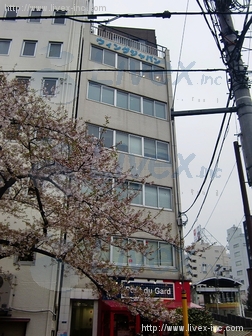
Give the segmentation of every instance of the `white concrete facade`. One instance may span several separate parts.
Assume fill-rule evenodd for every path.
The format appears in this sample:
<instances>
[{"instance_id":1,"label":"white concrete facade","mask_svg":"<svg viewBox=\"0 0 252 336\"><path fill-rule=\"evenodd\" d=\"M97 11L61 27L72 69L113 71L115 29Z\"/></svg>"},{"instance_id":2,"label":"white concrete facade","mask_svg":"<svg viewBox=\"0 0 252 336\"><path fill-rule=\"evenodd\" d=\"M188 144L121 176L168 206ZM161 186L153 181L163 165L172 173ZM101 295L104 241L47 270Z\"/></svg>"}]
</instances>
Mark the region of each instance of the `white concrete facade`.
<instances>
[{"instance_id":1,"label":"white concrete facade","mask_svg":"<svg viewBox=\"0 0 252 336\"><path fill-rule=\"evenodd\" d=\"M243 300L246 301L247 292L249 285L247 273L249 266L246 243L245 239L245 235L242 231L242 229L234 225L229 229L227 231L227 237L228 247L230 255L232 270L231 274L234 279L242 283L241 290L241 295Z\"/></svg>"},{"instance_id":2,"label":"white concrete facade","mask_svg":"<svg viewBox=\"0 0 252 336\"><path fill-rule=\"evenodd\" d=\"M220 275L225 277L229 277L230 273L230 268L231 264L230 257L227 253L227 251L224 246L206 243L203 241L201 241L196 243L192 253L188 253L185 258L186 271L188 278L192 279L192 283L196 283L204 279Z\"/></svg>"}]
</instances>

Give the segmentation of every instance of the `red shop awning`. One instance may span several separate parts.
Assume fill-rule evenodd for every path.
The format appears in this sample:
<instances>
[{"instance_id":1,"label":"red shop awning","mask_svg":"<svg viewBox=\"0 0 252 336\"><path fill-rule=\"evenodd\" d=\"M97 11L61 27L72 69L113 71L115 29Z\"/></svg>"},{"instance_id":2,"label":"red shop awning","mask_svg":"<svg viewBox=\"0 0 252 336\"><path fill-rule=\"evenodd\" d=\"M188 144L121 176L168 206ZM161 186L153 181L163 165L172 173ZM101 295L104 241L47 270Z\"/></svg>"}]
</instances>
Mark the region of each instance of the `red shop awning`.
<instances>
[{"instance_id":1,"label":"red shop awning","mask_svg":"<svg viewBox=\"0 0 252 336\"><path fill-rule=\"evenodd\" d=\"M122 311L129 312L129 311L126 305L117 301L111 300L104 300L102 301L103 307L104 309L112 311Z\"/></svg>"}]
</instances>

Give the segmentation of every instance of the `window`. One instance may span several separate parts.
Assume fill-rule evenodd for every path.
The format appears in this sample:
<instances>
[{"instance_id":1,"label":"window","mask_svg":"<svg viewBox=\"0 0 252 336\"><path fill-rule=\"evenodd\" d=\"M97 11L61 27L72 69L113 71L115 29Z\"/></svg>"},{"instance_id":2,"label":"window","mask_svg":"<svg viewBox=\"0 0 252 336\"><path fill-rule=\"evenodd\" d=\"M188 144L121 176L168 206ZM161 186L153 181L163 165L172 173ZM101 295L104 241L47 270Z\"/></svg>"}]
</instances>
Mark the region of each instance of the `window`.
<instances>
[{"instance_id":1,"label":"window","mask_svg":"<svg viewBox=\"0 0 252 336\"><path fill-rule=\"evenodd\" d=\"M146 138L144 140L144 156L146 157L153 158L161 160L169 161L168 148L168 143L163 142L152 139Z\"/></svg>"},{"instance_id":2,"label":"window","mask_svg":"<svg viewBox=\"0 0 252 336\"><path fill-rule=\"evenodd\" d=\"M16 78L20 84L24 86L26 88L28 88L29 85L31 80L31 77L25 76L16 76Z\"/></svg>"},{"instance_id":3,"label":"window","mask_svg":"<svg viewBox=\"0 0 252 336\"><path fill-rule=\"evenodd\" d=\"M43 95L46 96L54 96L56 94L57 80L56 78L44 78L43 81Z\"/></svg>"},{"instance_id":4,"label":"window","mask_svg":"<svg viewBox=\"0 0 252 336\"><path fill-rule=\"evenodd\" d=\"M129 68L130 72L131 72L135 74L140 75L140 61L137 60L133 58L128 59L130 60L130 70Z\"/></svg>"},{"instance_id":5,"label":"window","mask_svg":"<svg viewBox=\"0 0 252 336\"><path fill-rule=\"evenodd\" d=\"M166 119L166 104L161 102L150 99L145 98L137 95L112 88L95 82L89 82L88 89L88 98L96 101L103 102L121 108L127 109L136 112L141 113L163 119ZM100 92L104 90L105 94L109 95L109 99L103 98L103 93L102 96Z\"/></svg>"},{"instance_id":6,"label":"window","mask_svg":"<svg viewBox=\"0 0 252 336\"><path fill-rule=\"evenodd\" d=\"M6 7L6 18L12 18L14 21L16 17L19 9L19 7L13 6L10 6Z\"/></svg>"},{"instance_id":7,"label":"window","mask_svg":"<svg viewBox=\"0 0 252 336\"><path fill-rule=\"evenodd\" d=\"M238 243L234 245L233 244L233 248L238 248L239 247L239 243Z\"/></svg>"},{"instance_id":8,"label":"window","mask_svg":"<svg viewBox=\"0 0 252 336\"><path fill-rule=\"evenodd\" d=\"M113 89L106 87L103 86L102 89L102 98L101 100L102 102L107 104L114 105L114 89Z\"/></svg>"},{"instance_id":9,"label":"window","mask_svg":"<svg viewBox=\"0 0 252 336\"><path fill-rule=\"evenodd\" d=\"M0 39L0 55L8 55L9 53L9 52L11 41L10 39Z\"/></svg>"},{"instance_id":10,"label":"window","mask_svg":"<svg viewBox=\"0 0 252 336\"><path fill-rule=\"evenodd\" d=\"M113 243L116 245L120 245L120 247L112 245L112 249L111 250L112 254L111 258L113 263L116 265L128 265L133 266L140 267L144 266L154 268L152 267L168 268L174 266L173 246L168 243L160 241L140 239L134 239L137 244L140 245L142 244L147 247L146 252L142 253L129 248L127 251L127 244L131 244L132 238L127 239L123 240L119 238L113 238Z\"/></svg>"},{"instance_id":11,"label":"window","mask_svg":"<svg viewBox=\"0 0 252 336\"><path fill-rule=\"evenodd\" d=\"M238 251L234 253L235 258L236 257L239 257L240 255L240 251Z\"/></svg>"},{"instance_id":12,"label":"window","mask_svg":"<svg viewBox=\"0 0 252 336\"><path fill-rule=\"evenodd\" d=\"M33 9L30 13L31 19L30 17L29 22L34 23L40 23L41 19L39 18L42 14L42 9L37 10L36 8L34 11Z\"/></svg>"},{"instance_id":13,"label":"window","mask_svg":"<svg viewBox=\"0 0 252 336\"><path fill-rule=\"evenodd\" d=\"M55 17L53 21L54 24L65 24L65 16L67 12L68 11L56 10L54 12Z\"/></svg>"},{"instance_id":14,"label":"window","mask_svg":"<svg viewBox=\"0 0 252 336\"><path fill-rule=\"evenodd\" d=\"M242 262L241 264L241 260L237 261L236 261L235 265L236 263L236 266L241 266Z\"/></svg>"},{"instance_id":15,"label":"window","mask_svg":"<svg viewBox=\"0 0 252 336\"><path fill-rule=\"evenodd\" d=\"M94 82L90 83L92 82L89 83L88 92L88 98L96 101L100 101L101 93L101 86L100 84L92 83Z\"/></svg>"},{"instance_id":16,"label":"window","mask_svg":"<svg viewBox=\"0 0 252 336\"><path fill-rule=\"evenodd\" d=\"M203 273L207 273L207 264L203 263L202 266L202 271Z\"/></svg>"},{"instance_id":17,"label":"window","mask_svg":"<svg viewBox=\"0 0 252 336\"><path fill-rule=\"evenodd\" d=\"M136 193L138 194L132 199L131 203L135 205L140 205L147 206L155 208L161 208L170 209L172 208L171 201L171 190L172 189L159 186L144 184L146 185L143 185L139 183L132 182L128 182L128 192L129 196L131 196L133 191L134 195Z\"/></svg>"},{"instance_id":18,"label":"window","mask_svg":"<svg viewBox=\"0 0 252 336\"><path fill-rule=\"evenodd\" d=\"M118 54L117 61L117 68L121 70L128 70L128 57L124 56Z\"/></svg>"},{"instance_id":19,"label":"window","mask_svg":"<svg viewBox=\"0 0 252 336\"><path fill-rule=\"evenodd\" d=\"M136 95L131 94L129 95L130 97L130 104L129 109L137 112L141 112L141 101L140 96L136 96Z\"/></svg>"},{"instance_id":20,"label":"window","mask_svg":"<svg viewBox=\"0 0 252 336\"><path fill-rule=\"evenodd\" d=\"M143 204L143 200L142 185L139 183L137 183L129 182L128 189L130 197L132 195L137 195L132 199L132 203L134 204L138 204L139 205Z\"/></svg>"},{"instance_id":21,"label":"window","mask_svg":"<svg viewBox=\"0 0 252 336\"><path fill-rule=\"evenodd\" d=\"M116 106L121 108L128 109L128 94L122 91L117 90L117 102Z\"/></svg>"},{"instance_id":22,"label":"window","mask_svg":"<svg viewBox=\"0 0 252 336\"><path fill-rule=\"evenodd\" d=\"M243 271L242 270L238 270L240 271L237 271L237 276L243 275Z\"/></svg>"},{"instance_id":23,"label":"window","mask_svg":"<svg viewBox=\"0 0 252 336\"><path fill-rule=\"evenodd\" d=\"M169 154L169 144L166 142L156 140L135 135L129 134L128 133L115 130L110 130L111 138L111 144L107 147L116 146L118 150L131 154L143 156L147 158L153 158L157 160L160 160L169 162L170 159ZM87 124L89 134L92 134L98 138L102 128L96 125ZM93 89L89 91L90 95L92 94L93 99L100 97L101 92L100 88L94 85ZM104 100L113 99L113 94L110 98L109 92L105 92Z\"/></svg>"},{"instance_id":24,"label":"window","mask_svg":"<svg viewBox=\"0 0 252 336\"><path fill-rule=\"evenodd\" d=\"M104 64L115 67L115 59L116 53L109 50L103 49L93 46L91 46L91 59L92 61Z\"/></svg>"},{"instance_id":25,"label":"window","mask_svg":"<svg viewBox=\"0 0 252 336\"><path fill-rule=\"evenodd\" d=\"M36 257L36 253L32 252L22 255L19 255L15 256L14 260L14 264L16 264L25 266L33 266L35 265Z\"/></svg>"},{"instance_id":26,"label":"window","mask_svg":"<svg viewBox=\"0 0 252 336\"><path fill-rule=\"evenodd\" d=\"M48 55L48 57L55 58L60 58L61 56L62 44L64 43L60 42L49 42Z\"/></svg>"},{"instance_id":27,"label":"window","mask_svg":"<svg viewBox=\"0 0 252 336\"><path fill-rule=\"evenodd\" d=\"M138 136L130 135L129 136L129 153L138 155L142 155L142 138Z\"/></svg>"},{"instance_id":28,"label":"window","mask_svg":"<svg viewBox=\"0 0 252 336\"><path fill-rule=\"evenodd\" d=\"M35 41L27 40L23 42L22 55L23 56L34 56L35 54L36 47L37 41Z\"/></svg>"},{"instance_id":29,"label":"window","mask_svg":"<svg viewBox=\"0 0 252 336\"><path fill-rule=\"evenodd\" d=\"M162 83L166 82L164 77L163 68L149 63L143 62L140 60L117 53L97 46L91 45L91 60L98 63L104 64L115 67L120 70L128 70L132 73L147 79L156 81Z\"/></svg>"}]
</instances>

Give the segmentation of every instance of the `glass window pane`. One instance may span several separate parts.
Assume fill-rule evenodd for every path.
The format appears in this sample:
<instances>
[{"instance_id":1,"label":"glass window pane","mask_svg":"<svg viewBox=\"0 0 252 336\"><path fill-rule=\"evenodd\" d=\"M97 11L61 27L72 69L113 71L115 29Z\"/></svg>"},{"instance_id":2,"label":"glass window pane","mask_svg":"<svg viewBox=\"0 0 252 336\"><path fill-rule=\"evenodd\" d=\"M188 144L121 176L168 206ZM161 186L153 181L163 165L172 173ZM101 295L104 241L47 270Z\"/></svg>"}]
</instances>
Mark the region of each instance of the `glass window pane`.
<instances>
[{"instance_id":1,"label":"glass window pane","mask_svg":"<svg viewBox=\"0 0 252 336\"><path fill-rule=\"evenodd\" d=\"M116 139L117 149L124 152L128 152L128 134L123 132L117 131L116 134Z\"/></svg>"},{"instance_id":2,"label":"glass window pane","mask_svg":"<svg viewBox=\"0 0 252 336\"><path fill-rule=\"evenodd\" d=\"M140 137L135 136L131 135L130 136L130 151L128 151L132 154L142 155L142 138Z\"/></svg>"},{"instance_id":3,"label":"glass window pane","mask_svg":"<svg viewBox=\"0 0 252 336\"><path fill-rule=\"evenodd\" d=\"M157 159L169 161L168 148L168 143L162 142L157 141Z\"/></svg>"},{"instance_id":4,"label":"glass window pane","mask_svg":"<svg viewBox=\"0 0 252 336\"><path fill-rule=\"evenodd\" d=\"M36 43L35 41L24 41L23 54L21 55L28 56L34 56Z\"/></svg>"},{"instance_id":5,"label":"glass window pane","mask_svg":"<svg viewBox=\"0 0 252 336\"><path fill-rule=\"evenodd\" d=\"M129 184L129 196L136 193L136 196L132 199L131 203L134 204L143 204L142 189L142 185L138 183L132 183L134 182L130 183Z\"/></svg>"},{"instance_id":6,"label":"glass window pane","mask_svg":"<svg viewBox=\"0 0 252 336\"><path fill-rule=\"evenodd\" d=\"M58 10L57 12L57 10L53 13L55 13L54 24L65 24L65 19L64 15L65 16L67 12L65 11ZM58 17L58 16L62 16L63 17Z\"/></svg>"},{"instance_id":7,"label":"glass window pane","mask_svg":"<svg viewBox=\"0 0 252 336\"><path fill-rule=\"evenodd\" d=\"M93 100L100 101L101 91L101 85L94 83L89 83L88 94L88 98Z\"/></svg>"},{"instance_id":8,"label":"glass window pane","mask_svg":"<svg viewBox=\"0 0 252 336\"><path fill-rule=\"evenodd\" d=\"M31 10L30 16L31 14L30 22L35 23L40 23L40 18L35 18L42 15L42 10L33 10L32 12Z\"/></svg>"},{"instance_id":9,"label":"glass window pane","mask_svg":"<svg viewBox=\"0 0 252 336\"><path fill-rule=\"evenodd\" d=\"M118 55L117 64L117 68L121 70L128 70L128 58L124 56Z\"/></svg>"},{"instance_id":10,"label":"glass window pane","mask_svg":"<svg viewBox=\"0 0 252 336\"><path fill-rule=\"evenodd\" d=\"M143 98L143 114L147 115L154 116L154 101L152 100Z\"/></svg>"},{"instance_id":11,"label":"glass window pane","mask_svg":"<svg viewBox=\"0 0 252 336\"><path fill-rule=\"evenodd\" d=\"M135 74L140 75L140 61L136 60L137 59L130 58L130 68L129 70Z\"/></svg>"},{"instance_id":12,"label":"glass window pane","mask_svg":"<svg viewBox=\"0 0 252 336\"><path fill-rule=\"evenodd\" d=\"M3 55L8 55L9 51L10 44L10 40L0 40L0 54Z\"/></svg>"},{"instance_id":13,"label":"glass window pane","mask_svg":"<svg viewBox=\"0 0 252 336\"><path fill-rule=\"evenodd\" d=\"M130 110L136 111L139 112L141 111L141 100L139 96L137 96L130 94Z\"/></svg>"},{"instance_id":14,"label":"glass window pane","mask_svg":"<svg viewBox=\"0 0 252 336\"><path fill-rule=\"evenodd\" d=\"M162 70L162 68L155 66L153 66L153 70L161 70L160 72L153 72L153 79L156 81L161 82L165 82L164 75L163 71Z\"/></svg>"},{"instance_id":15,"label":"glass window pane","mask_svg":"<svg viewBox=\"0 0 252 336\"><path fill-rule=\"evenodd\" d=\"M145 138L144 141L144 155L145 157L156 158L156 141L152 139Z\"/></svg>"},{"instance_id":16,"label":"glass window pane","mask_svg":"<svg viewBox=\"0 0 252 336\"><path fill-rule=\"evenodd\" d=\"M160 243L159 246L159 252L160 262L160 266L166 267L169 266L173 266L173 254L172 247L170 244L164 243Z\"/></svg>"},{"instance_id":17,"label":"glass window pane","mask_svg":"<svg viewBox=\"0 0 252 336\"><path fill-rule=\"evenodd\" d=\"M50 43L49 46L49 52L48 56L51 57L60 57L61 55L61 51L62 43Z\"/></svg>"},{"instance_id":18,"label":"glass window pane","mask_svg":"<svg viewBox=\"0 0 252 336\"><path fill-rule=\"evenodd\" d=\"M148 246L146 257L146 265L151 266L158 266L159 264L158 259L158 242L150 241L146 241L146 243Z\"/></svg>"},{"instance_id":19,"label":"glass window pane","mask_svg":"<svg viewBox=\"0 0 252 336\"><path fill-rule=\"evenodd\" d=\"M56 89L57 79L49 78L48 79L44 79L43 88L43 95L50 96L55 95L56 91Z\"/></svg>"},{"instance_id":20,"label":"glass window pane","mask_svg":"<svg viewBox=\"0 0 252 336\"><path fill-rule=\"evenodd\" d=\"M155 102L155 116L158 118L166 119L164 118L166 118L165 105L164 103Z\"/></svg>"},{"instance_id":21,"label":"glass window pane","mask_svg":"<svg viewBox=\"0 0 252 336\"><path fill-rule=\"evenodd\" d=\"M127 263L127 251L126 251L121 248L116 246L112 246L112 251L113 249L112 256L112 262L116 264L117 265L126 265ZM113 240L115 245L118 245L123 247L123 241L115 238Z\"/></svg>"},{"instance_id":22,"label":"glass window pane","mask_svg":"<svg viewBox=\"0 0 252 336\"><path fill-rule=\"evenodd\" d=\"M149 79L153 78L152 77L152 73L151 71L149 72L142 71L142 77ZM152 66L148 64L144 63L142 63L142 70L151 70L152 68Z\"/></svg>"},{"instance_id":23,"label":"glass window pane","mask_svg":"<svg viewBox=\"0 0 252 336\"><path fill-rule=\"evenodd\" d=\"M171 190L167 188L160 188L160 186L158 190L159 192L159 207L162 208L166 208L171 209Z\"/></svg>"},{"instance_id":24,"label":"glass window pane","mask_svg":"<svg viewBox=\"0 0 252 336\"><path fill-rule=\"evenodd\" d=\"M128 94L124 92L120 91L117 91L117 107L128 109Z\"/></svg>"},{"instance_id":25,"label":"glass window pane","mask_svg":"<svg viewBox=\"0 0 252 336\"><path fill-rule=\"evenodd\" d=\"M11 18L13 18L15 20L16 17L19 9L19 7L11 6L9 6L8 8L7 6L6 17Z\"/></svg>"},{"instance_id":26,"label":"glass window pane","mask_svg":"<svg viewBox=\"0 0 252 336\"><path fill-rule=\"evenodd\" d=\"M108 148L113 146L113 132L112 130L104 129L100 129L100 137L102 140L105 147L109 147Z\"/></svg>"},{"instance_id":27,"label":"glass window pane","mask_svg":"<svg viewBox=\"0 0 252 336\"><path fill-rule=\"evenodd\" d=\"M114 105L114 89L106 88L108 87L103 87L102 90L102 102L112 105Z\"/></svg>"},{"instance_id":28,"label":"glass window pane","mask_svg":"<svg viewBox=\"0 0 252 336\"><path fill-rule=\"evenodd\" d=\"M102 63L103 54L103 50L99 48L92 46L91 49L91 60L99 63Z\"/></svg>"},{"instance_id":29,"label":"glass window pane","mask_svg":"<svg viewBox=\"0 0 252 336\"><path fill-rule=\"evenodd\" d=\"M158 200L157 187L148 185L145 185L145 205L148 206L154 207L158 207Z\"/></svg>"},{"instance_id":30,"label":"glass window pane","mask_svg":"<svg viewBox=\"0 0 252 336\"><path fill-rule=\"evenodd\" d=\"M115 65L115 53L111 51L103 49L105 50L103 50L104 54L104 64L106 64L114 67Z\"/></svg>"},{"instance_id":31,"label":"glass window pane","mask_svg":"<svg viewBox=\"0 0 252 336\"><path fill-rule=\"evenodd\" d=\"M94 137L99 138L99 126L93 125L89 125L91 124L87 125L88 133L89 135L93 135Z\"/></svg>"},{"instance_id":32,"label":"glass window pane","mask_svg":"<svg viewBox=\"0 0 252 336\"><path fill-rule=\"evenodd\" d=\"M130 250L128 254L128 264L131 266L142 266L143 264L143 254L134 250ZM138 245L144 242L140 240L137 240Z\"/></svg>"}]
</instances>

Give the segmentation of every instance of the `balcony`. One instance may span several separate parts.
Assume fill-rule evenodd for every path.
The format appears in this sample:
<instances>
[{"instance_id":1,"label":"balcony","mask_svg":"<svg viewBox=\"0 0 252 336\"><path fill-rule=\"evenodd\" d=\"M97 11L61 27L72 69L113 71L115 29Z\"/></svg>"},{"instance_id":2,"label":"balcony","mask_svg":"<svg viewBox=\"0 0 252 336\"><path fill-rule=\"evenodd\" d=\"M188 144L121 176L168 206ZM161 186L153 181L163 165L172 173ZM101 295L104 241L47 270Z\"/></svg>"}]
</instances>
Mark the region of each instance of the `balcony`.
<instances>
[{"instance_id":1,"label":"balcony","mask_svg":"<svg viewBox=\"0 0 252 336\"><path fill-rule=\"evenodd\" d=\"M92 25L91 28L91 33L95 35L114 42L134 49L144 53L158 57L163 59L165 56L165 52L167 48L147 41L132 39L121 34L121 35L114 32L113 30L106 26L96 26Z\"/></svg>"}]
</instances>

